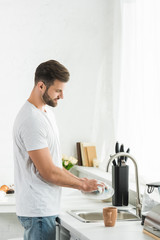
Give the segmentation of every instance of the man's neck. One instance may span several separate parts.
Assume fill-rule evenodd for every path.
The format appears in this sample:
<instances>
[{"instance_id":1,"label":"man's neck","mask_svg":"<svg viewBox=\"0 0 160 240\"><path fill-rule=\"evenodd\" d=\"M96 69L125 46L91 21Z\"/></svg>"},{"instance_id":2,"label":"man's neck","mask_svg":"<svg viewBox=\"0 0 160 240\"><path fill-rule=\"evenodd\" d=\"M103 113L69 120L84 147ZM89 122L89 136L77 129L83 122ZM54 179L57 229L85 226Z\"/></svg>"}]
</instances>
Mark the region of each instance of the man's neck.
<instances>
[{"instance_id":1,"label":"man's neck","mask_svg":"<svg viewBox=\"0 0 160 240\"><path fill-rule=\"evenodd\" d=\"M42 100L35 96L34 92L32 90L30 97L27 99L28 101L29 102L35 106L35 107L44 112L46 112L45 107L46 106L43 102Z\"/></svg>"}]
</instances>

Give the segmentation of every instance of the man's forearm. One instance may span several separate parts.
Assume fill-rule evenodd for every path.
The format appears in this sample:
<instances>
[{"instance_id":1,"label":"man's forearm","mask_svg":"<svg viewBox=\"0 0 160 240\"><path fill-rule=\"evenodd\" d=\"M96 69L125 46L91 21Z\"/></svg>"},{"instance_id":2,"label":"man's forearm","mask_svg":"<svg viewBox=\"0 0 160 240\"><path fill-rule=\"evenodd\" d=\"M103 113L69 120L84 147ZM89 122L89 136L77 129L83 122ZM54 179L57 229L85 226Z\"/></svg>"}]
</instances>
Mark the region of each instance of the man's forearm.
<instances>
[{"instance_id":1,"label":"man's forearm","mask_svg":"<svg viewBox=\"0 0 160 240\"><path fill-rule=\"evenodd\" d=\"M68 174L73 177L77 179L81 179L79 178L73 174L69 171L67 170L63 167L63 171L64 170L66 174Z\"/></svg>"},{"instance_id":2,"label":"man's forearm","mask_svg":"<svg viewBox=\"0 0 160 240\"><path fill-rule=\"evenodd\" d=\"M99 185L95 179L87 179L87 178L82 179L77 177L63 168L62 169L56 166L54 166L54 167L51 171L46 180L54 184L59 186L72 188L80 190L89 192L92 191L97 190L97 186Z\"/></svg>"},{"instance_id":3,"label":"man's forearm","mask_svg":"<svg viewBox=\"0 0 160 240\"><path fill-rule=\"evenodd\" d=\"M69 187L81 190L83 189L82 183L80 179L80 178L77 177L64 168L60 168L54 165L50 172L47 176L41 176L47 180L47 181L59 186L65 187Z\"/></svg>"}]
</instances>

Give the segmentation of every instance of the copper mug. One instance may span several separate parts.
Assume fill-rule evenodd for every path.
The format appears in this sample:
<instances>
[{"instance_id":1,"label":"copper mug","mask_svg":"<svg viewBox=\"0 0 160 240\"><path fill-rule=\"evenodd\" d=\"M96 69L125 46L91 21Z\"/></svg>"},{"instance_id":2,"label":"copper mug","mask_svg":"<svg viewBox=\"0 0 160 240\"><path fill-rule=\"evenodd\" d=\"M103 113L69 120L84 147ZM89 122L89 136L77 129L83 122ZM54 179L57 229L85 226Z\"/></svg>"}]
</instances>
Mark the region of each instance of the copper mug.
<instances>
[{"instance_id":1,"label":"copper mug","mask_svg":"<svg viewBox=\"0 0 160 240\"><path fill-rule=\"evenodd\" d=\"M105 207L107 208L103 208L103 215L104 223L105 227L113 227L115 225L117 217L117 208L113 207Z\"/></svg>"}]
</instances>

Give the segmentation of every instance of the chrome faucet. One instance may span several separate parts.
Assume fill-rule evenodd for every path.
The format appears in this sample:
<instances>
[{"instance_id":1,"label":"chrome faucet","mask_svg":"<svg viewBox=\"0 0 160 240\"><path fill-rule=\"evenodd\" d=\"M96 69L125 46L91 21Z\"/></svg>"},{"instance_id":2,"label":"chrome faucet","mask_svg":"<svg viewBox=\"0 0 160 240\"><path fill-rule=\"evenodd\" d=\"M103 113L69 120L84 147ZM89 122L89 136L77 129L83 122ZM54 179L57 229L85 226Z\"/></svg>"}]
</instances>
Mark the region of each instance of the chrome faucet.
<instances>
[{"instance_id":1,"label":"chrome faucet","mask_svg":"<svg viewBox=\"0 0 160 240\"><path fill-rule=\"evenodd\" d=\"M133 162L135 167L135 171L136 185L137 196L136 209L136 215L140 217L141 217L141 210L142 206L140 198L139 183L138 171L138 167L135 159L129 154L124 152L120 152L118 153L117 153L113 155L111 155L109 161L108 161L106 170L108 173L110 163L115 159L118 157L123 156L130 158Z\"/></svg>"}]
</instances>

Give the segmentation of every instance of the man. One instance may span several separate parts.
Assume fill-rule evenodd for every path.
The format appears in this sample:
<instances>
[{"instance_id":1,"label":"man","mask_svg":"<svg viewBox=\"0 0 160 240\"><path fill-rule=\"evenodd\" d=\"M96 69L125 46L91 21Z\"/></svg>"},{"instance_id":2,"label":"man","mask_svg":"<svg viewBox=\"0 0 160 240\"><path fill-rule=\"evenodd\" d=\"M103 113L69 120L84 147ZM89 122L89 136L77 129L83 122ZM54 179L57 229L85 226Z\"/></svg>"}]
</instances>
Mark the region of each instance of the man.
<instances>
[{"instance_id":1,"label":"man","mask_svg":"<svg viewBox=\"0 0 160 240\"><path fill-rule=\"evenodd\" d=\"M69 71L61 64L54 60L50 60L39 65L36 70L35 75L35 84L30 96L21 109L17 116L14 124L13 133L14 159L15 190L16 196L16 213L24 229L24 240L36 240L41 239L46 240L55 239L55 220L60 210L61 187L68 187L77 189L88 192L96 190L100 184L98 184L96 180L82 179L78 178L63 168L62 167L62 157L59 140L58 131L53 112L46 105L53 107L57 105L59 99L63 99L63 91L66 83L69 79Z\"/></svg>"}]
</instances>

